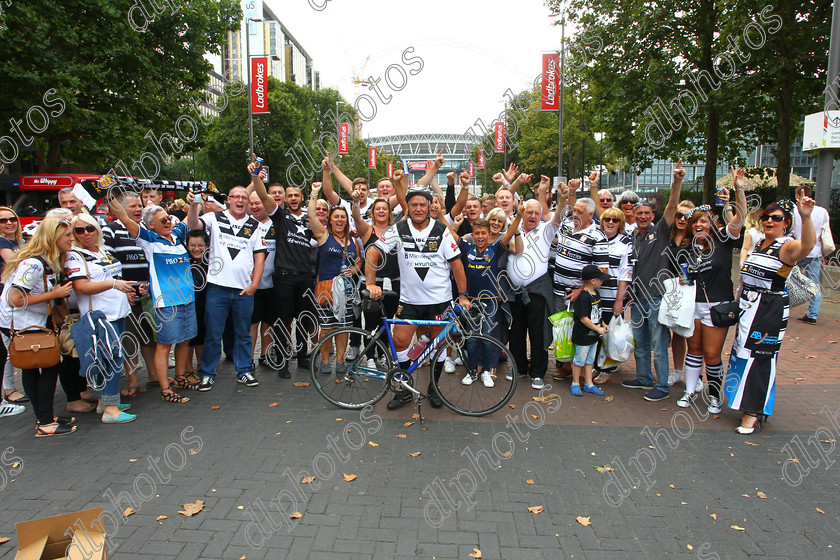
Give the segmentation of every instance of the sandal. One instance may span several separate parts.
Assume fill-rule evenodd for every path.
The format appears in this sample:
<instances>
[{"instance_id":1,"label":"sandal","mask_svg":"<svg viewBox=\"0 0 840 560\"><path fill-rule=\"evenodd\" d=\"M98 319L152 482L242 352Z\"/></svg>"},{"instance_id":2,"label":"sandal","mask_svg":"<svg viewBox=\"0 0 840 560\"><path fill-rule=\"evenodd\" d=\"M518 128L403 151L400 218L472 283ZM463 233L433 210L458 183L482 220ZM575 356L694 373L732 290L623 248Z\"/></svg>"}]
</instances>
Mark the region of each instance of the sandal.
<instances>
[{"instance_id":1,"label":"sandal","mask_svg":"<svg viewBox=\"0 0 840 560\"><path fill-rule=\"evenodd\" d=\"M184 397L176 393L170 389L168 392L161 391L162 400L173 403L185 403L191 400L187 397Z\"/></svg>"},{"instance_id":2,"label":"sandal","mask_svg":"<svg viewBox=\"0 0 840 560\"><path fill-rule=\"evenodd\" d=\"M197 390L200 384L191 382L184 376L175 376L174 379L170 379L170 384L175 385L178 389L193 390Z\"/></svg>"},{"instance_id":3,"label":"sandal","mask_svg":"<svg viewBox=\"0 0 840 560\"><path fill-rule=\"evenodd\" d=\"M72 416L55 416L54 421L60 425L70 425L76 423L76 418Z\"/></svg>"},{"instance_id":4,"label":"sandal","mask_svg":"<svg viewBox=\"0 0 840 560\"><path fill-rule=\"evenodd\" d=\"M201 379L195 371L191 371L187 372L185 370L185 376L184 376L188 381L193 383L200 384Z\"/></svg>"},{"instance_id":5,"label":"sandal","mask_svg":"<svg viewBox=\"0 0 840 560\"><path fill-rule=\"evenodd\" d=\"M46 425L40 425L36 426L35 438L65 435L77 431L77 426L72 426L56 423ZM53 431L48 431L43 428L54 426Z\"/></svg>"},{"instance_id":6,"label":"sandal","mask_svg":"<svg viewBox=\"0 0 840 560\"><path fill-rule=\"evenodd\" d=\"M15 404L19 404L29 402L30 398L16 389L12 389L14 390L4 392L4 400L10 403ZM14 396L18 394L20 396Z\"/></svg>"},{"instance_id":7,"label":"sandal","mask_svg":"<svg viewBox=\"0 0 840 560\"><path fill-rule=\"evenodd\" d=\"M136 386L129 386L125 389L120 391L121 396L126 397L133 397L140 393L148 391L145 387Z\"/></svg>"}]
</instances>

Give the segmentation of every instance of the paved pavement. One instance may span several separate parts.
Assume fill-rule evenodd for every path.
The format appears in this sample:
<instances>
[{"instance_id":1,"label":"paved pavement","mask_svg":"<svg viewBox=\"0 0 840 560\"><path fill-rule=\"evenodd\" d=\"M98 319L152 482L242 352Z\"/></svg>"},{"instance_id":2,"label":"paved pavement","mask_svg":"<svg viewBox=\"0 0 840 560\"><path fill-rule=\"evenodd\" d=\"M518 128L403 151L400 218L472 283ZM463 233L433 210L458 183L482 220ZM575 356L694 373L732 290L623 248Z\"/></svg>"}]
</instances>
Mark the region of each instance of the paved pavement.
<instances>
[{"instance_id":1,"label":"paved pavement","mask_svg":"<svg viewBox=\"0 0 840 560\"><path fill-rule=\"evenodd\" d=\"M531 387L520 386L511 407L488 418L472 419L424 406L425 431L409 407L390 413L382 403L365 415L327 405L312 388L291 385L307 379L301 370L290 381L277 379L269 370L259 371L260 387L248 388L235 383L228 363L211 393L195 393L186 405L165 404L151 390L132 401L139 420L126 426L101 425L93 415L79 419L79 432L62 438L34 439L31 413L0 420L5 451L0 457L0 536L12 539L0 547L0 559L12 559L16 545L14 522L99 506L111 513L132 507L137 513L102 517L114 558L334 559L355 558L468 558L475 547L487 558L840 558L837 448L840 435L840 305L828 302L817 326L792 321L781 354L777 410L764 430L747 437L733 433L739 414L727 409L716 418L699 409L676 408L676 395L658 404L642 401L641 392L622 389L617 375L605 389L614 399L571 397L567 382L556 382L551 390L558 398L534 403ZM204 500L206 509L190 518L178 513L183 503ZM623 365L620 373L632 376L632 363ZM63 395L59 392L56 411L63 410ZM317 477L307 485L299 482L307 476Z\"/></svg>"}]
</instances>

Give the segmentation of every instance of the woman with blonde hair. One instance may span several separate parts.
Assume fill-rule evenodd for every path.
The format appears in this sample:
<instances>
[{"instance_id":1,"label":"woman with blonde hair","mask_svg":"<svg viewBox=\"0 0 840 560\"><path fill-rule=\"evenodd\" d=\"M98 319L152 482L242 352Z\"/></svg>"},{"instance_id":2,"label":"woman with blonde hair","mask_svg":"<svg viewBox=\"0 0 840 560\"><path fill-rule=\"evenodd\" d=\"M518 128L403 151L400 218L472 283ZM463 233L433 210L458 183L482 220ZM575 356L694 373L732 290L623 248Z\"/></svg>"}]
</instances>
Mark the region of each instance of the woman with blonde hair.
<instances>
[{"instance_id":1,"label":"woman with blonde hair","mask_svg":"<svg viewBox=\"0 0 840 560\"><path fill-rule=\"evenodd\" d=\"M22 230L18 216L10 207L0 206L0 274L2 274L4 265L23 243ZM2 385L3 393L0 405L0 417L16 415L23 412L25 408L19 404L30 401L25 395L16 389L13 376L14 370L4 353L5 349L0 347L0 378L2 378ZM2 283L0 283L0 291L2 291Z\"/></svg>"},{"instance_id":2,"label":"woman with blonde hair","mask_svg":"<svg viewBox=\"0 0 840 560\"><path fill-rule=\"evenodd\" d=\"M764 211L760 206L747 214L744 225L745 234L740 254L740 259L739 266L742 266L747 258L752 252L756 244L763 239L764 233L763 226L761 222L761 216Z\"/></svg>"},{"instance_id":3,"label":"woman with blonde hair","mask_svg":"<svg viewBox=\"0 0 840 560\"><path fill-rule=\"evenodd\" d=\"M72 281L77 297L81 317L95 310L102 311L119 339L125 329L125 318L131 311L130 304L135 298L133 283L122 280L122 264L104 249L102 231L97 220L88 214L77 214L71 222L74 236L74 248L66 255L65 264L68 279ZM119 382L122 365L122 359L99 363L90 358L90 353L84 351L80 340L76 339L81 366L90 387L100 393L97 412L102 414L102 423L126 423L135 420L137 416L124 412L131 406L120 402Z\"/></svg>"},{"instance_id":4,"label":"woman with blonde hair","mask_svg":"<svg viewBox=\"0 0 840 560\"><path fill-rule=\"evenodd\" d=\"M73 290L69 283L59 284L58 280L66 253L72 246L70 221L45 218L29 242L22 246L6 263L2 276L4 287L0 302L0 330L4 344L8 350L12 328L19 329L31 326L58 327L53 320L53 311L57 317L66 309L63 301ZM73 433L76 429L74 417L54 417L53 403L60 364L48 367L22 370L22 381L25 393L30 398L36 418L36 438Z\"/></svg>"}]
</instances>

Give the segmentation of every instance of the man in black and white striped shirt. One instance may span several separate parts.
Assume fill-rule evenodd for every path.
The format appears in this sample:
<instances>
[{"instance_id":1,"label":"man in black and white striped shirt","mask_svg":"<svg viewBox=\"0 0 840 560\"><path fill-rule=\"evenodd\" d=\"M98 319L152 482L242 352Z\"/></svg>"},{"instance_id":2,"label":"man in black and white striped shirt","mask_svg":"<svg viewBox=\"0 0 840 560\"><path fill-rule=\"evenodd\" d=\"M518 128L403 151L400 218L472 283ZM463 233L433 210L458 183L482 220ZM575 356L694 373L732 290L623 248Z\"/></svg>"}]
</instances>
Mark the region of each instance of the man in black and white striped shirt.
<instances>
[{"instance_id":1,"label":"man in black and white striped shirt","mask_svg":"<svg viewBox=\"0 0 840 560\"><path fill-rule=\"evenodd\" d=\"M156 344L152 315L148 313L144 314L142 301L138 299L132 307L132 312L126 320L126 336L122 337L126 359L126 370L129 375L129 388L124 394L128 396L133 395L138 390L137 372L139 367L138 352L143 355L150 381L157 381L154 358ZM149 268L144 252L131 237L126 227L119 219L102 227L103 242L106 249L118 259L122 266L122 280L149 284ZM119 205L124 208L130 217L138 223L142 223L141 219L143 207L139 194L130 191L119 194L116 199Z\"/></svg>"}]
</instances>

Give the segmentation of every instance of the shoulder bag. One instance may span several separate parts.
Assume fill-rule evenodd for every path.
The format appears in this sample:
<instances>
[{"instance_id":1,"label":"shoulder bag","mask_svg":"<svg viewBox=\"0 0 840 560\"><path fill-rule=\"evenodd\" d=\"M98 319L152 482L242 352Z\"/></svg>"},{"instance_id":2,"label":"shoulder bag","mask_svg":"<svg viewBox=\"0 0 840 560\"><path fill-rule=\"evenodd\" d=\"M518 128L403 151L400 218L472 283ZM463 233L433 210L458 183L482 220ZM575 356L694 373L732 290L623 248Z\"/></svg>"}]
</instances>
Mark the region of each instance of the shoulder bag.
<instances>
[{"instance_id":1,"label":"shoulder bag","mask_svg":"<svg viewBox=\"0 0 840 560\"><path fill-rule=\"evenodd\" d=\"M738 323L740 315L740 302L734 301L721 303L712 307L706 289L705 282L701 282L705 297L710 307L710 314L712 322L714 326L727 328Z\"/></svg>"},{"instance_id":2,"label":"shoulder bag","mask_svg":"<svg viewBox=\"0 0 840 560\"><path fill-rule=\"evenodd\" d=\"M16 331L14 327L14 308L12 308L12 318L10 332L9 358L12 365L21 369L36 369L52 367L59 363L61 356L58 335L55 330L42 326L30 326ZM44 263L44 290L47 291L46 263ZM52 317L50 300L47 300L47 316Z\"/></svg>"},{"instance_id":3,"label":"shoulder bag","mask_svg":"<svg viewBox=\"0 0 840 560\"><path fill-rule=\"evenodd\" d=\"M821 231L820 238L822 249L822 255L825 257L834 252L836 248L831 229L830 228L830 220L827 219L824 223Z\"/></svg>"}]
</instances>

